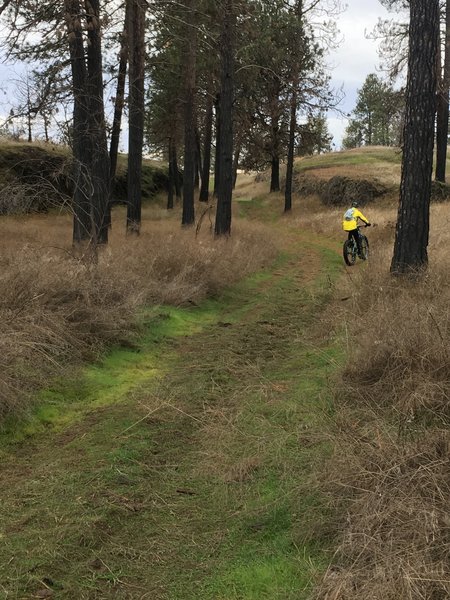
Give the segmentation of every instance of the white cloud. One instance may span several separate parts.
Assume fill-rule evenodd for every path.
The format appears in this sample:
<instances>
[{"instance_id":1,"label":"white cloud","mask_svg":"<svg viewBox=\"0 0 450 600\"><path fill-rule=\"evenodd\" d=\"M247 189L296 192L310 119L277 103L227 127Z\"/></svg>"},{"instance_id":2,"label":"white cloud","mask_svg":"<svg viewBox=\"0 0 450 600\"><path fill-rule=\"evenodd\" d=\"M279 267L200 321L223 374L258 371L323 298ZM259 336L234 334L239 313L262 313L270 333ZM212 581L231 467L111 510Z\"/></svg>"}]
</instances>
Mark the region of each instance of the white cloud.
<instances>
[{"instance_id":1,"label":"white cloud","mask_svg":"<svg viewBox=\"0 0 450 600\"><path fill-rule=\"evenodd\" d=\"M347 0L347 10L337 18L337 24L343 38L342 42L338 49L329 54L328 62L333 69L331 83L334 88L343 88L345 97L338 108L347 115L354 107L358 89L361 88L368 74L377 72L380 61L378 54L378 42L366 37L372 31L380 18L388 18L393 16L380 4L379 0ZM348 121L341 116L330 116L328 120L330 132L334 135L334 142L339 149L342 140L342 136Z\"/></svg>"}]
</instances>

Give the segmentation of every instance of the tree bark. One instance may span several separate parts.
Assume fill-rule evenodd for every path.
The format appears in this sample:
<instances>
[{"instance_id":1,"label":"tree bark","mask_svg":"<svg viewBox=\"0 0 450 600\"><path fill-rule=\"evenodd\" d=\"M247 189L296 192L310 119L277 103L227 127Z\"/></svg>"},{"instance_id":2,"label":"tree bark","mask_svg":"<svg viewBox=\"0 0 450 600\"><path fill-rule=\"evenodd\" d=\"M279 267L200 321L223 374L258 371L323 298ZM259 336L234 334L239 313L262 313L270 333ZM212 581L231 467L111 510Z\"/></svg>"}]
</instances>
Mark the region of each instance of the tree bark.
<instances>
[{"instance_id":1,"label":"tree bark","mask_svg":"<svg viewBox=\"0 0 450 600\"><path fill-rule=\"evenodd\" d=\"M294 163L295 141L295 135L297 123L297 82L294 82L291 96L290 109L290 116L289 139L287 164L286 173L285 196L285 201L284 212L289 212L292 208L292 191L293 177Z\"/></svg>"},{"instance_id":2,"label":"tree bark","mask_svg":"<svg viewBox=\"0 0 450 600\"><path fill-rule=\"evenodd\" d=\"M273 82L272 96L271 101L271 138L272 153L271 166L271 175L270 192L275 192L280 191L280 145L279 118L280 108L279 104L280 88L280 80L276 77Z\"/></svg>"},{"instance_id":3,"label":"tree bark","mask_svg":"<svg viewBox=\"0 0 450 600\"><path fill-rule=\"evenodd\" d=\"M27 114L28 136L28 142L31 143L32 141L32 109L31 102L30 85L29 80L27 75L26 85L27 95Z\"/></svg>"},{"instance_id":4,"label":"tree bark","mask_svg":"<svg viewBox=\"0 0 450 600\"><path fill-rule=\"evenodd\" d=\"M212 136L213 116L213 99L212 95L208 94L207 101L204 136L204 143L203 158L201 182L201 186L199 198L200 202L208 202L209 198L209 187L210 179L211 157Z\"/></svg>"},{"instance_id":5,"label":"tree bark","mask_svg":"<svg viewBox=\"0 0 450 600\"><path fill-rule=\"evenodd\" d=\"M297 116L298 90L301 67L301 57L298 47L295 57L291 80L292 87L290 103L290 118L289 131L288 152L286 173L285 194L285 200L284 213L292 211L292 193L294 166L295 144L295 137L297 126ZM303 15L303 0L297 0L295 7L295 11L297 19L297 34L300 40L304 34L302 21Z\"/></svg>"},{"instance_id":6,"label":"tree bark","mask_svg":"<svg viewBox=\"0 0 450 600\"><path fill-rule=\"evenodd\" d=\"M90 195L90 185L88 168L90 151L89 120L89 108L87 102L86 84L87 74L84 52L83 35L81 25L81 8L78 0L65 0L64 6L70 57L73 94L74 98L73 113L73 184L74 188L73 197L73 242L75 246L83 242L91 242L95 235Z\"/></svg>"},{"instance_id":7,"label":"tree bark","mask_svg":"<svg viewBox=\"0 0 450 600\"><path fill-rule=\"evenodd\" d=\"M90 134L91 138L90 149L92 154L90 164L92 191L91 199L96 238L97 243L108 243L108 229L110 222L110 165L108 151L104 107L102 49L100 23L100 0L85 0L88 36L87 51L87 72L88 76L87 83L90 117Z\"/></svg>"},{"instance_id":8,"label":"tree bark","mask_svg":"<svg viewBox=\"0 0 450 600\"><path fill-rule=\"evenodd\" d=\"M142 179L142 153L144 129L144 77L145 55L145 18L146 4L145 0L130 0L129 31L130 56L129 61L129 143L127 181L127 217L126 228L128 233L140 234L142 195L141 185Z\"/></svg>"},{"instance_id":9,"label":"tree bark","mask_svg":"<svg viewBox=\"0 0 450 600\"><path fill-rule=\"evenodd\" d=\"M200 135L197 127L195 127L195 157L194 180L194 189L199 191L200 185L201 163L201 144Z\"/></svg>"},{"instance_id":10,"label":"tree bark","mask_svg":"<svg viewBox=\"0 0 450 600\"><path fill-rule=\"evenodd\" d=\"M437 118L436 155L436 164L435 179L440 182L445 183L446 177L446 169L447 149L449 125L449 100L450 78L450 0L446 0L445 37L445 50L443 72L442 78L439 80L437 99Z\"/></svg>"},{"instance_id":11,"label":"tree bark","mask_svg":"<svg viewBox=\"0 0 450 600\"><path fill-rule=\"evenodd\" d=\"M44 114L43 118L44 124L44 134L46 143L50 142L49 141L49 121Z\"/></svg>"},{"instance_id":12,"label":"tree bark","mask_svg":"<svg viewBox=\"0 0 450 600\"><path fill-rule=\"evenodd\" d=\"M120 54L115 102L110 144L110 170L111 180L113 181L116 175L118 152L120 137L122 116L125 99L125 87L129 52L128 45L128 29L129 9L130 1L126 0L125 19L121 39Z\"/></svg>"},{"instance_id":13,"label":"tree bark","mask_svg":"<svg viewBox=\"0 0 450 600\"><path fill-rule=\"evenodd\" d=\"M439 23L439 0L410 0L410 22L408 76L406 92L406 105L400 198L393 259L391 265L391 272L395 274L413 273L426 266L428 261L427 249L429 236L429 212L433 159L434 127L436 102L435 98L437 74L436 70Z\"/></svg>"},{"instance_id":14,"label":"tree bark","mask_svg":"<svg viewBox=\"0 0 450 600\"><path fill-rule=\"evenodd\" d=\"M219 148L219 179L218 196L215 225L215 235L229 235L231 231L231 217L233 181L233 110L234 88L234 33L235 25L234 4L233 0L226 0L224 8L223 25L221 40L221 83L220 106L220 128L221 144Z\"/></svg>"},{"instance_id":15,"label":"tree bark","mask_svg":"<svg viewBox=\"0 0 450 600\"><path fill-rule=\"evenodd\" d=\"M270 192L280 191L280 160L279 156L272 156L271 167L271 175Z\"/></svg>"},{"instance_id":16,"label":"tree bark","mask_svg":"<svg viewBox=\"0 0 450 600\"><path fill-rule=\"evenodd\" d=\"M169 160L168 188L167 209L170 210L174 208L174 196L175 180L176 174L174 168L174 162L173 158L174 148L174 144L172 138L170 138L168 146Z\"/></svg>"},{"instance_id":17,"label":"tree bark","mask_svg":"<svg viewBox=\"0 0 450 600\"><path fill-rule=\"evenodd\" d=\"M184 112L185 134L184 157L183 190L182 226L188 226L193 225L195 221L194 194L195 176L195 156L196 152L195 129L195 96L196 74L196 40L195 17L196 0L185 0L185 6L187 10L186 23L186 45L184 70L185 74L184 94L185 108Z\"/></svg>"},{"instance_id":18,"label":"tree bark","mask_svg":"<svg viewBox=\"0 0 450 600\"><path fill-rule=\"evenodd\" d=\"M216 132L215 149L214 182L214 197L217 197L219 189L220 173L220 159L221 137L221 133L220 126L221 128L220 109L221 104L220 93L216 95L215 106L215 110Z\"/></svg>"},{"instance_id":19,"label":"tree bark","mask_svg":"<svg viewBox=\"0 0 450 600\"><path fill-rule=\"evenodd\" d=\"M175 142L173 142L172 157L172 165L174 177L175 191L177 201L181 201L182 193L182 177L179 170L178 165L178 157L177 148Z\"/></svg>"}]
</instances>

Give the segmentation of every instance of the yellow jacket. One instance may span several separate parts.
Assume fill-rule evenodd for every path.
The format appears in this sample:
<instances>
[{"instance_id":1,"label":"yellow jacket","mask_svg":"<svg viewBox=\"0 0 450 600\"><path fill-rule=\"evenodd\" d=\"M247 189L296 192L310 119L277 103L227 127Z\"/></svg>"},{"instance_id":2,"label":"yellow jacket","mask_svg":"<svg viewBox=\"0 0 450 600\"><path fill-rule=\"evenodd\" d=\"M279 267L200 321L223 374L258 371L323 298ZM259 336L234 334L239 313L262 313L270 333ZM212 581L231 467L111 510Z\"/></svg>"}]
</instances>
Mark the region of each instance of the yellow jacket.
<instances>
[{"instance_id":1,"label":"yellow jacket","mask_svg":"<svg viewBox=\"0 0 450 600\"><path fill-rule=\"evenodd\" d=\"M344 212L343 220L342 224L344 231L350 231L356 229L358 225L358 218L365 222L366 224L370 222L365 217L357 208L353 207Z\"/></svg>"}]
</instances>

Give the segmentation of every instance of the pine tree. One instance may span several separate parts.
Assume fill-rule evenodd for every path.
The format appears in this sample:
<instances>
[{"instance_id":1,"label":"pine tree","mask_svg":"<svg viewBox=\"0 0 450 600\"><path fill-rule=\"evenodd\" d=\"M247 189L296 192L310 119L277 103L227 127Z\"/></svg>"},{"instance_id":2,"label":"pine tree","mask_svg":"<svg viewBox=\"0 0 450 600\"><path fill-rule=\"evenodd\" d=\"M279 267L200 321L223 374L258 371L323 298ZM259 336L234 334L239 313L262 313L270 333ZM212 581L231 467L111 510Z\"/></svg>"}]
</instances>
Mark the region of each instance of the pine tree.
<instances>
[{"instance_id":1,"label":"pine tree","mask_svg":"<svg viewBox=\"0 0 450 600\"><path fill-rule=\"evenodd\" d=\"M220 44L221 68L220 113L220 144L218 148L219 158L219 174L217 206L215 228L215 235L229 235L231 231L231 208L233 185L233 109L234 93L235 29L236 25L235 0L224 0L223 8L224 12Z\"/></svg>"},{"instance_id":2,"label":"pine tree","mask_svg":"<svg viewBox=\"0 0 450 600\"><path fill-rule=\"evenodd\" d=\"M439 16L439 0L410 0L410 22L408 76L406 92L406 105L400 198L393 259L391 265L391 271L395 274L415 272L428 264L427 252L429 229L429 207L431 191L435 113L436 104L435 93L436 89Z\"/></svg>"},{"instance_id":3,"label":"pine tree","mask_svg":"<svg viewBox=\"0 0 450 600\"><path fill-rule=\"evenodd\" d=\"M392 85L383 81L375 74L369 74L358 94L356 106L352 113L353 117L349 122L343 142L344 148L349 148L364 145L384 145L388 146L399 145L403 108L403 93L394 89Z\"/></svg>"},{"instance_id":4,"label":"pine tree","mask_svg":"<svg viewBox=\"0 0 450 600\"><path fill-rule=\"evenodd\" d=\"M139 234L141 223L141 212L142 194L141 190L142 172L142 151L144 135L144 79L145 57L145 20L146 4L145 0L127 0L131 3L128 12L129 60L129 138L127 184L127 218L126 225L128 233Z\"/></svg>"}]
</instances>

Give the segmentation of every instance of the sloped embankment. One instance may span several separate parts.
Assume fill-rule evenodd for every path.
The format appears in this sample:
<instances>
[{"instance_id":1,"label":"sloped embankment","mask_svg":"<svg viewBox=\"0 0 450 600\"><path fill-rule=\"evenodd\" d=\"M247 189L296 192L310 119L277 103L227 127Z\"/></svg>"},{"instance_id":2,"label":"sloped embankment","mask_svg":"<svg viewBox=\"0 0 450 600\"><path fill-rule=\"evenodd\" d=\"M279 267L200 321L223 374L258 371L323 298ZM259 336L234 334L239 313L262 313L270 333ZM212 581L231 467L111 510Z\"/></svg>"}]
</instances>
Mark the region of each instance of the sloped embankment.
<instances>
[{"instance_id":1,"label":"sloped embankment","mask_svg":"<svg viewBox=\"0 0 450 600\"><path fill-rule=\"evenodd\" d=\"M399 148L388 147L369 146L361 148L324 154L298 159L295 165L294 184L294 190L301 195L317 195L325 206L347 206L355 200L364 204L372 203L385 197L392 199L397 199L399 190L401 166L401 152ZM448 200L450 196L450 186L433 181L432 194L432 201L437 202Z\"/></svg>"},{"instance_id":2,"label":"sloped embankment","mask_svg":"<svg viewBox=\"0 0 450 600\"><path fill-rule=\"evenodd\" d=\"M295 175L294 184L294 188L295 192L301 195L317 195L324 205L333 206L347 206L353 201L357 201L365 204L370 203L388 193L391 189L379 181L374 179L355 179L346 176L336 175L328 180L319 178L305 173Z\"/></svg>"},{"instance_id":3,"label":"sloped embankment","mask_svg":"<svg viewBox=\"0 0 450 600\"><path fill-rule=\"evenodd\" d=\"M66 147L49 143L2 142L0 146L0 214L14 214L34 212L45 212L54 207L60 207L70 203L74 183L72 176L72 163L70 149ZM167 167L162 163L144 160L142 170L142 192L144 200L151 199L157 191L167 187ZM119 157L118 171L112 198L120 202L126 197L127 179L125 157Z\"/></svg>"}]
</instances>

